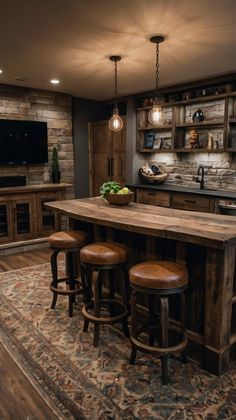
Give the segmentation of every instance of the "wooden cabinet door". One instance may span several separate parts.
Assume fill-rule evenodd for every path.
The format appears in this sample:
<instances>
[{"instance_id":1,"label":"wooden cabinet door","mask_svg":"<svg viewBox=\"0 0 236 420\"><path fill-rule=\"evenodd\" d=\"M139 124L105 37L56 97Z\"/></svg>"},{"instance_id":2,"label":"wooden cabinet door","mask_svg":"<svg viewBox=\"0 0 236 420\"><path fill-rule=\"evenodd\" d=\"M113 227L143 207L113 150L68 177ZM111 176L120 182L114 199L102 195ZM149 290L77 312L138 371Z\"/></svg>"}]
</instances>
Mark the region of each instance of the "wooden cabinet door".
<instances>
[{"instance_id":1,"label":"wooden cabinet door","mask_svg":"<svg viewBox=\"0 0 236 420\"><path fill-rule=\"evenodd\" d=\"M0 199L0 244L7 242L9 242L13 240L13 217L12 204L9 202Z\"/></svg>"},{"instance_id":2,"label":"wooden cabinet door","mask_svg":"<svg viewBox=\"0 0 236 420\"><path fill-rule=\"evenodd\" d=\"M90 144L89 148L90 160L90 189L91 195L96 196L100 195L100 187L103 183L112 179L124 185L126 178L125 172L126 168L126 163L125 159L126 155L126 127L125 122L123 129L119 132L116 133L109 130L107 121L101 121L99 122L91 123L90 128Z\"/></svg>"},{"instance_id":3,"label":"wooden cabinet door","mask_svg":"<svg viewBox=\"0 0 236 420\"><path fill-rule=\"evenodd\" d=\"M176 209L180 209L194 211L213 213L215 212L215 200L211 198L207 197L200 196L195 194L191 194L173 193L172 196L172 203L171 207Z\"/></svg>"},{"instance_id":4,"label":"wooden cabinet door","mask_svg":"<svg viewBox=\"0 0 236 420\"><path fill-rule=\"evenodd\" d=\"M111 133L108 127L107 121L103 122L92 123L90 129L90 174L92 183L91 184L91 191L94 196L98 196L99 194L100 186L105 182L111 179L111 167L112 163L111 158L112 153L111 142Z\"/></svg>"},{"instance_id":5,"label":"wooden cabinet door","mask_svg":"<svg viewBox=\"0 0 236 420\"><path fill-rule=\"evenodd\" d=\"M14 240L24 240L33 238L34 236L37 215L34 197L33 196L28 198L17 199L12 202L13 209L14 233Z\"/></svg>"},{"instance_id":6,"label":"wooden cabinet door","mask_svg":"<svg viewBox=\"0 0 236 420\"><path fill-rule=\"evenodd\" d=\"M138 188L136 194L136 200L139 204L140 203L159 206L166 207L170 207L170 193L165 191L159 191L152 189Z\"/></svg>"},{"instance_id":7,"label":"wooden cabinet door","mask_svg":"<svg viewBox=\"0 0 236 420\"><path fill-rule=\"evenodd\" d=\"M46 202L55 201L61 198L60 194L62 193L56 191L53 191L49 192L39 193L37 194L37 198L38 230L38 234L43 237L48 236L54 232L59 230L60 228L59 217L57 212L49 209L44 206L45 201Z\"/></svg>"}]
</instances>

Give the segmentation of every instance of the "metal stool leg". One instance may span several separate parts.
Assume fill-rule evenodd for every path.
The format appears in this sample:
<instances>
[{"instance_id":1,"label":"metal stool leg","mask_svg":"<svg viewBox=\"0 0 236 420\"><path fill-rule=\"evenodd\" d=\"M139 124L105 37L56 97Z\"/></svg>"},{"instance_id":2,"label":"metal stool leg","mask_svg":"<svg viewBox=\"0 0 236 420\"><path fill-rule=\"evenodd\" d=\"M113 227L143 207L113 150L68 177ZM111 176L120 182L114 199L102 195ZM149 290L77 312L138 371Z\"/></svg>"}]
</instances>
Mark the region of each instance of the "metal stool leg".
<instances>
[{"instance_id":1,"label":"metal stool leg","mask_svg":"<svg viewBox=\"0 0 236 420\"><path fill-rule=\"evenodd\" d=\"M85 303L88 303L92 298L92 286L93 270L88 267L81 266L82 270L81 275L83 276L84 274L84 281L86 285L86 295L85 297L86 299ZM84 321L83 332L88 332L89 322L86 318Z\"/></svg>"},{"instance_id":2,"label":"metal stool leg","mask_svg":"<svg viewBox=\"0 0 236 420\"><path fill-rule=\"evenodd\" d=\"M185 336L186 332L186 298L185 293L184 291L181 295L181 307L182 305L181 314L181 332L183 337ZM188 363L187 354L186 349L184 349L181 354L182 359L183 363Z\"/></svg>"},{"instance_id":3,"label":"metal stool leg","mask_svg":"<svg viewBox=\"0 0 236 420\"><path fill-rule=\"evenodd\" d=\"M133 289L131 295L131 335L135 338L137 338L137 319L136 302L136 298L137 294L136 290ZM130 364L134 364L135 362L137 351L137 350L133 343L132 344L132 351L130 360Z\"/></svg>"},{"instance_id":4,"label":"metal stool leg","mask_svg":"<svg viewBox=\"0 0 236 420\"><path fill-rule=\"evenodd\" d=\"M148 296L149 302L149 322L151 326L151 328L149 332L149 344L150 346L154 346L155 338L155 333L153 330L154 325L155 321L155 297L154 295L150 295Z\"/></svg>"},{"instance_id":5,"label":"metal stool leg","mask_svg":"<svg viewBox=\"0 0 236 420\"><path fill-rule=\"evenodd\" d=\"M126 308L128 308L129 295L128 294L128 276L127 269L125 268L122 269L123 277L123 281L122 285L123 291L122 289L123 297L123 301ZM130 337L128 325L128 317L124 317L126 318L122 319L122 326L124 334L128 339Z\"/></svg>"},{"instance_id":6,"label":"metal stool leg","mask_svg":"<svg viewBox=\"0 0 236 420\"><path fill-rule=\"evenodd\" d=\"M52 280L53 278L52 283L53 287L57 287L58 281L58 277L57 260L57 256L59 252L59 250L56 250L52 252L51 257L51 262ZM55 292L53 292L53 297L51 305L51 309L54 309L55 305L56 305L57 299L58 294Z\"/></svg>"},{"instance_id":7,"label":"metal stool leg","mask_svg":"<svg viewBox=\"0 0 236 420\"><path fill-rule=\"evenodd\" d=\"M169 306L168 297L160 297L161 315L160 313L161 329L161 341L162 347L167 348L168 346L168 342L169 318L168 320L169 312ZM162 380L164 385L167 385L169 381L168 374L168 355L161 357L162 371Z\"/></svg>"},{"instance_id":8,"label":"metal stool leg","mask_svg":"<svg viewBox=\"0 0 236 420\"><path fill-rule=\"evenodd\" d=\"M100 317L100 297L101 289L102 277L102 273L101 271L98 273L94 273L97 274L94 280L94 316L99 317ZM99 342L99 335L100 327L99 323L95 323L94 326L94 347L97 347Z\"/></svg>"},{"instance_id":9,"label":"metal stool leg","mask_svg":"<svg viewBox=\"0 0 236 420\"><path fill-rule=\"evenodd\" d=\"M73 291L74 289L75 291L75 283L73 266L74 260L73 256L73 252L68 252L66 258L67 263L68 281L69 289ZM72 317L73 315L73 305L75 301L75 296L71 295L69 295L69 316Z\"/></svg>"},{"instance_id":10,"label":"metal stool leg","mask_svg":"<svg viewBox=\"0 0 236 420\"><path fill-rule=\"evenodd\" d=\"M86 268L83 266L80 267L81 276L81 280L83 291L84 289L83 296L83 300L85 304L89 302L91 298L91 295L88 284L87 285L86 272Z\"/></svg>"},{"instance_id":11,"label":"metal stool leg","mask_svg":"<svg viewBox=\"0 0 236 420\"><path fill-rule=\"evenodd\" d=\"M114 270L109 270L109 299L113 300L115 296L115 275ZM115 309L113 304L112 303L109 306L110 314L111 318L113 316L115 316Z\"/></svg>"}]
</instances>

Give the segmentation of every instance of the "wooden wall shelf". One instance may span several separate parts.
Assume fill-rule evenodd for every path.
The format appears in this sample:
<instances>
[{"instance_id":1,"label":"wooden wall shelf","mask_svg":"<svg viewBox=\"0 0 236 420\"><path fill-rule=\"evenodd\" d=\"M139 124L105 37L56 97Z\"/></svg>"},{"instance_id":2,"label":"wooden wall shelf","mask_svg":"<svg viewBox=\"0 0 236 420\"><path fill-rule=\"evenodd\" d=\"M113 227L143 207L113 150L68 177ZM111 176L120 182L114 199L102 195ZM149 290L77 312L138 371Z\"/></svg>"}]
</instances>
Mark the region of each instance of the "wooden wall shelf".
<instances>
[{"instance_id":1,"label":"wooden wall shelf","mask_svg":"<svg viewBox=\"0 0 236 420\"><path fill-rule=\"evenodd\" d=\"M189 91L182 86L180 90L172 94L173 97L177 96L180 98L187 94L193 98L177 100L172 102L168 101L162 104L164 117L162 126L152 127L148 125L148 113L152 106L137 107L137 151L141 153L158 153L162 152L169 153L198 153L205 152L209 153L236 152L236 98L235 85L230 83L222 85L217 84L213 87L209 83L209 88L203 83ZM195 149L190 149L186 148L191 129L199 130L199 135L201 148ZM190 119L201 102L203 104L201 108L205 117L204 122L192 122ZM209 131L213 134L214 144L218 144L218 148L206 149ZM145 147L148 134L144 133L150 133L154 138L154 148L147 148ZM210 92L215 91L220 93L194 97L202 91L201 90ZM161 144L160 148L155 146L157 141ZM164 90L162 90L162 97L166 96ZM214 103L218 106L214 109ZM171 95L167 93L166 98Z\"/></svg>"}]
</instances>

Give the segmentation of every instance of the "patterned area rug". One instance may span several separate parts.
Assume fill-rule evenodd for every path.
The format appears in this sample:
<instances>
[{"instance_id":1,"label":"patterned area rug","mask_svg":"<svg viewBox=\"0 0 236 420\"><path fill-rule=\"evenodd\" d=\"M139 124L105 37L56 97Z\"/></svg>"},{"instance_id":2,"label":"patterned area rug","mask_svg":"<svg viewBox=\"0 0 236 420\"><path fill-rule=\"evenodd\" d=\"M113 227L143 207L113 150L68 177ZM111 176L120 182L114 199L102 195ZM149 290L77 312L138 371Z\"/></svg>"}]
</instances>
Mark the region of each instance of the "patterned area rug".
<instances>
[{"instance_id":1,"label":"patterned area rug","mask_svg":"<svg viewBox=\"0 0 236 420\"><path fill-rule=\"evenodd\" d=\"M71 320L67 315L67 299L62 296L58 297L57 310L50 310L51 294L48 288L50 277L50 264L42 265L0 274L0 331L1 339L37 389L60 418L71 419L163 419L167 420L180 419L236 419L236 363L232 364L229 372L219 378L206 372L193 363L183 364L178 360L170 359L170 375L172 379L170 385L163 386L161 380L160 362L152 357L138 353L136 364L132 367L129 363L130 351L130 341L124 337L121 330L106 326L102 328L99 348L95 350L92 344L93 330L91 325L87 334L82 332L83 321L80 310L80 304L76 304L74 316Z\"/></svg>"}]
</instances>

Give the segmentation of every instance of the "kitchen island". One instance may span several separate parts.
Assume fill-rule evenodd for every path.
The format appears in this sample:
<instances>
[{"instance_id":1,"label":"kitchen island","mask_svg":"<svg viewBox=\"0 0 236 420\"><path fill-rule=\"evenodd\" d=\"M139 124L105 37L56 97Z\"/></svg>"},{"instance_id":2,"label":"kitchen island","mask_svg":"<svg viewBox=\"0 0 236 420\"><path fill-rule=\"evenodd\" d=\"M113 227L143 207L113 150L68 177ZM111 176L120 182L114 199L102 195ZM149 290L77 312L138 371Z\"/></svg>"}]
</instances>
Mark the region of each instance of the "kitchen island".
<instances>
[{"instance_id":1,"label":"kitchen island","mask_svg":"<svg viewBox=\"0 0 236 420\"><path fill-rule=\"evenodd\" d=\"M160 259L166 259L183 263L189 270L189 286L187 292L187 323L189 342L189 351L208 371L220 375L229 367L230 351L231 346L236 340L236 321L232 309L236 300L235 271L236 223L235 217L179 210L135 203L131 203L126 206L112 206L100 198L89 198L87 199L69 200L46 203L46 206L69 217L71 227L77 229L83 229L90 232L94 241L101 240L113 240L125 243L130 248L130 266L141 261ZM173 300L171 307L172 327L178 329L179 311L178 301Z\"/></svg>"}]
</instances>

